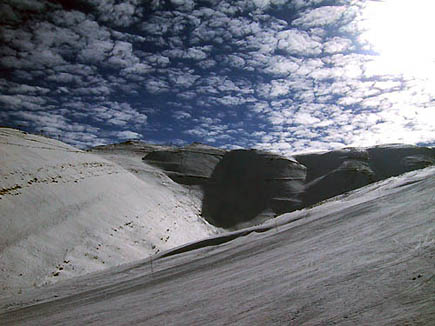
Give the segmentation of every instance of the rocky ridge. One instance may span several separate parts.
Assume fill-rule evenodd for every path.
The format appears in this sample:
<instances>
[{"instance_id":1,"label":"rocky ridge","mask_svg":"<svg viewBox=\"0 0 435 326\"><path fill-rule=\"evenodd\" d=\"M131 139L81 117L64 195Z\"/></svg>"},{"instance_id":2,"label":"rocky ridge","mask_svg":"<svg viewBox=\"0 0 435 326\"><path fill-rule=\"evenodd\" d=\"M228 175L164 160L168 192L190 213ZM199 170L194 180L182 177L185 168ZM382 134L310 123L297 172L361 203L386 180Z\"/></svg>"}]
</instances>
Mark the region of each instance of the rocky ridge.
<instances>
[{"instance_id":1,"label":"rocky ridge","mask_svg":"<svg viewBox=\"0 0 435 326\"><path fill-rule=\"evenodd\" d=\"M435 148L396 144L383 145L365 148L350 147L328 152L295 155L290 157L253 149L228 151L197 143L183 147L154 147L144 144L140 146L147 149L143 157L143 162L159 168L174 181L196 191L197 199L201 201L202 215L206 220L214 225L230 229L237 229L257 224L275 216L313 205L327 199L384 179L435 164ZM118 146L128 153L130 145L134 152L138 145L124 143ZM109 145L115 148L119 145Z\"/></svg>"}]
</instances>

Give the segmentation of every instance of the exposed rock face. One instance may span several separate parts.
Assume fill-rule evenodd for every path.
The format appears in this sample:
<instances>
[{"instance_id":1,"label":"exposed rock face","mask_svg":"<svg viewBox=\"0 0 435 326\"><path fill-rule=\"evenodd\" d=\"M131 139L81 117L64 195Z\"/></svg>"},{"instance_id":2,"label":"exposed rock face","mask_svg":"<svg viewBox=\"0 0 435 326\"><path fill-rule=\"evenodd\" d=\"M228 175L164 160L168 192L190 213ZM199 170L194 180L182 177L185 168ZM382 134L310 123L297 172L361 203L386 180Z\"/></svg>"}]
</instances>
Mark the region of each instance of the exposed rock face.
<instances>
[{"instance_id":1,"label":"exposed rock face","mask_svg":"<svg viewBox=\"0 0 435 326\"><path fill-rule=\"evenodd\" d=\"M397 145L381 145L366 149L370 158L370 165L375 172L378 180L402 174L410 171L427 167L435 164L435 148L420 147L409 145L395 144Z\"/></svg>"},{"instance_id":2,"label":"exposed rock face","mask_svg":"<svg viewBox=\"0 0 435 326\"><path fill-rule=\"evenodd\" d=\"M365 149L348 148L341 150L328 152L323 154L314 154L300 155L295 157L298 161L307 167L307 177L304 194L304 206L308 206L314 204L323 200L366 185L376 180L375 174L369 165L369 154Z\"/></svg>"},{"instance_id":3,"label":"exposed rock face","mask_svg":"<svg viewBox=\"0 0 435 326\"><path fill-rule=\"evenodd\" d=\"M435 164L435 149L406 145L387 145L368 148L349 148L323 153L297 155L294 160L274 154L255 150L237 150L229 152L200 144L194 144L181 148L156 148L144 157L144 162L162 168L171 179L183 185L199 185L201 194L198 198L202 201L202 216L214 225L229 228L238 228L253 225L280 214L312 205L324 200L364 186L376 181Z\"/></svg>"},{"instance_id":4,"label":"exposed rock face","mask_svg":"<svg viewBox=\"0 0 435 326\"><path fill-rule=\"evenodd\" d=\"M166 150L160 150L154 151L146 155L143 159L146 163L159 167L166 171L167 175L176 182L187 185L201 185L208 181L217 165L226 151L204 145L195 143L189 146L181 148L174 148Z\"/></svg>"},{"instance_id":5,"label":"exposed rock face","mask_svg":"<svg viewBox=\"0 0 435 326\"><path fill-rule=\"evenodd\" d=\"M295 156L298 161L307 167L307 177L304 196L304 206L308 206L319 202L323 200L364 186L370 183L408 172L435 164L435 149L408 145L383 145L365 149L361 148L348 148L341 150L324 153L299 155Z\"/></svg>"},{"instance_id":6,"label":"exposed rock face","mask_svg":"<svg viewBox=\"0 0 435 326\"><path fill-rule=\"evenodd\" d=\"M235 150L225 154L213 173L209 183L205 186L202 214L209 222L215 225L228 228L242 223L269 218L282 213L298 209L302 206L301 195L303 191L306 174L306 168L297 162L279 155L253 150Z\"/></svg>"}]
</instances>

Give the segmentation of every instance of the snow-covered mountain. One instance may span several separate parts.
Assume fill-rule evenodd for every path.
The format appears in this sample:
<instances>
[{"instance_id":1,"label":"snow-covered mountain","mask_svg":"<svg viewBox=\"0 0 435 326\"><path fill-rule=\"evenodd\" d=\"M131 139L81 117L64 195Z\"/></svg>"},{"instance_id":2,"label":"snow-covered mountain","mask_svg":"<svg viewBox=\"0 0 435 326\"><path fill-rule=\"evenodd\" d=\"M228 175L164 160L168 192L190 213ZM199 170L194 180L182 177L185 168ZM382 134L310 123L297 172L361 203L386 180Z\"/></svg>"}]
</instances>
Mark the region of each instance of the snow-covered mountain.
<instances>
[{"instance_id":1,"label":"snow-covered mountain","mask_svg":"<svg viewBox=\"0 0 435 326\"><path fill-rule=\"evenodd\" d=\"M257 150L226 151L201 144L194 144L180 148L145 144L133 141L81 151L58 141L6 128L0 128L0 325L29 324L137 324L150 325L237 324L318 325L322 324L427 325L434 323L435 187L434 149L401 145L388 145L369 148L350 148L332 152L307 154L288 157Z\"/></svg>"},{"instance_id":2,"label":"snow-covered mountain","mask_svg":"<svg viewBox=\"0 0 435 326\"><path fill-rule=\"evenodd\" d=\"M21 295L0 299L0 325L7 325L279 325L435 325L435 196L435 166L375 183L329 200L318 206L283 215L261 226L225 234L206 240L189 244L144 260L61 282L52 287L34 289Z\"/></svg>"},{"instance_id":3,"label":"snow-covered mountain","mask_svg":"<svg viewBox=\"0 0 435 326\"><path fill-rule=\"evenodd\" d=\"M22 292L25 288L34 287L143 258L167 249L216 234L217 230L200 217L200 203L183 188L157 169L142 162L140 155L137 165L130 151L124 162L129 171L112 161L74 148L58 141L6 128L0 128L0 295Z\"/></svg>"}]
</instances>

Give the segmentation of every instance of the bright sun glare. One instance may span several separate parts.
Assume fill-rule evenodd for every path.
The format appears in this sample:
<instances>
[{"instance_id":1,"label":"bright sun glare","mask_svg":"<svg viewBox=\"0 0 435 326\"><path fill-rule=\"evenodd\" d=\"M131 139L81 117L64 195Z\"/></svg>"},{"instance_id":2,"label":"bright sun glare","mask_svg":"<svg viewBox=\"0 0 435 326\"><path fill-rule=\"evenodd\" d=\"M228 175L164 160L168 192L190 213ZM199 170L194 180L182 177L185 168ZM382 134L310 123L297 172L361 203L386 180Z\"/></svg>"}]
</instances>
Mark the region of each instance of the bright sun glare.
<instances>
[{"instance_id":1,"label":"bright sun glare","mask_svg":"<svg viewBox=\"0 0 435 326\"><path fill-rule=\"evenodd\" d=\"M379 73L386 72L384 73L402 74L404 77L424 79L432 84L435 80L435 43L433 40L433 34L435 30L435 20L432 15L435 11L435 0L386 0L384 1L370 1L365 11L363 27L366 31L362 36L363 40L371 44L373 50L379 54L378 58L373 63L373 68Z\"/></svg>"}]
</instances>

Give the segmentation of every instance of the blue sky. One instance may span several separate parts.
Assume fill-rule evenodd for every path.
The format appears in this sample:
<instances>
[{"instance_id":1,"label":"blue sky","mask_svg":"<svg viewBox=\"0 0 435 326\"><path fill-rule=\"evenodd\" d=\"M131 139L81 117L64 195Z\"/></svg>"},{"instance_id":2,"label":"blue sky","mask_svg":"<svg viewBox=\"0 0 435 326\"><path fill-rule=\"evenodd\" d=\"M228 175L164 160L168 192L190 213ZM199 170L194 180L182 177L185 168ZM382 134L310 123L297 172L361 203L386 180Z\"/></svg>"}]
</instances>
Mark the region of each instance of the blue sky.
<instances>
[{"instance_id":1,"label":"blue sky","mask_svg":"<svg viewBox=\"0 0 435 326\"><path fill-rule=\"evenodd\" d=\"M430 10L401 0L380 1L262 0L164 0L140 1L92 0L68 1L4 0L0 7L0 125L16 127L32 132L41 132L79 147L85 147L134 139L155 143L187 144L196 141L224 148L254 147L284 153L332 149L348 146L365 146L395 142L435 145L435 81L434 48L429 47L432 30Z\"/></svg>"}]
</instances>

